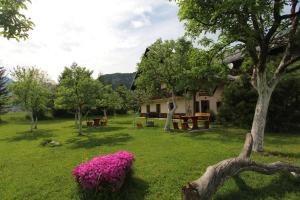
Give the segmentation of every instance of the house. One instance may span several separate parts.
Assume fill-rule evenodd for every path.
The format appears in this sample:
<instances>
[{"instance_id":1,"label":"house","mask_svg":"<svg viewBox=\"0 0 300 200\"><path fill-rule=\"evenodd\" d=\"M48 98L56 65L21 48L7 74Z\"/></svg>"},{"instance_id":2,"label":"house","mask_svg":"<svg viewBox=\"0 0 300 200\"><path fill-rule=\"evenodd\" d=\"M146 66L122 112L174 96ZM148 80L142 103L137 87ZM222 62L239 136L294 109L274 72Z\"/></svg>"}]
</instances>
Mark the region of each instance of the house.
<instances>
[{"instance_id":1,"label":"house","mask_svg":"<svg viewBox=\"0 0 300 200\"><path fill-rule=\"evenodd\" d=\"M174 114L181 115L192 115L196 113L203 113L212 112L217 115L222 102L222 97L224 89L225 83L220 82L212 88L200 91L197 92L194 96L188 93L184 95L184 92L176 94L176 100L177 108ZM164 93L164 85L161 85L161 95L155 96L151 98L148 102L141 105L140 111L142 116L154 117L159 118L166 118L168 112L168 108L173 106L170 100L172 95ZM240 55L231 57L228 63L232 63L232 70L234 75L235 68L237 70L241 64L243 59ZM131 90L136 90L135 81L139 74L140 73L136 72L135 76L131 85ZM147 53L147 49L145 53Z\"/></svg>"},{"instance_id":2,"label":"house","mask_svg":"<svg viewBox=\"0 0 300 200\"><path fill-rule=\"evenodd\" d=\"M186 115L190 115L199 112L212 112L217 114L220 107L222 103L222 97L224 89L225 83L218 83L210 92L208 88L206 90L197 92L194 97L187 97L182 93L176 94L177 110L176 108L175 114ZM166 95L162 96L153 97L146 103L141 106L141 115L144 116L146 115L152 117L166 117L168 110L168 106L173 107L170 102L171 96ZM240 68L245 58L245 54L241 51L237 50L236 52L227 56L224 61L230 69L230 74L228 78L230 80L235 80L234 76L237 76L240 72ZM285 51L286 46L286 42L280 36L274 43L271 47L269 51L269 55L274 57L280 54ZM137 72L130 88L134 91L135 87L134 80L138 77L138 72ZM299 46L296 46L295 50L294 50L296 54L299 54ZM143 56L147 56L147 52L151 50L147 48ZM165 88L162 84L161 89ZM249 70L249 74L253 73Z\"/></svg>"},{"instance_id":3,"label":"house","mask_svg":"<svg viewBox=\"0 0 300 200\"><path fill-rule=\"evenodd\" d=\"M206 113L207 112L211 112L218 113L218 110L221 104L224 86L225 85L221 84L216 87L211 95L206 92L196 92L195 98L187 97L183 95L177 95L176 100L177 108L175 114L184 115L189 115L200 112ZM168 110L168 106L172 107L172 103L169 103L169 98L154 98L149 101L141 106L141 114L144 115L149 114L153 117L166 117Z\"/></svg>"},{"instance_id":4,"label":"house","mask_svg":"<svg viewBox=\"0 0 300 200\"><path fill-rule=\"evenodd\" d=\"M224 89L225 83L221 82L216 84L213 88L207 88L204 90L197 92L194 96L188 93L188 95L184 94L184 92L176 94L176 100L177 108L174 114L181 115L192 115L196 113L203 113L212 112L215 114L217 114L222 103L222 97ZM167 115L169 106L172 109L172 103L170 103L171 95L164 92L164 85L161 85L161 95L153 97L146 103L141 106L141 116L165 118ZM237 53L227 58L226 62L231 70L231 75L236 75L238 72L240 67L243 60L241 53ZM136 72L135 76L131 85L131 90L136 90L135 81L139 74L140 73ZM146 49L145 56L149 49Z\"/></svg>"},{"instance_id":5,"label":"house","mask_svg":"<svg viewBox=\"0 0 300 200\"><path fill-rule=\"evenodd\" d=\"M191 115L200 112L204 113L211 112L217 114L222 102L222 96L224 89L224 83L220 83L209 89L200 91L198 91L194 96L189 93L176 93L176 100L177 108L174 114L183 115ZM157 117L162 118L166 118L168 111L168 107L172 108L173 104L170 100L171 99L171 95L165 92L161 92L162 95L155 96L151 98L148 102L142 105L140 110L141 112L141 116ZM135 89L134 80L131 87L132 91ZM161 91L164 91L164 85L161 85ZM137 78L138 72L135 78Z\"/></svg>"}]
</instances>

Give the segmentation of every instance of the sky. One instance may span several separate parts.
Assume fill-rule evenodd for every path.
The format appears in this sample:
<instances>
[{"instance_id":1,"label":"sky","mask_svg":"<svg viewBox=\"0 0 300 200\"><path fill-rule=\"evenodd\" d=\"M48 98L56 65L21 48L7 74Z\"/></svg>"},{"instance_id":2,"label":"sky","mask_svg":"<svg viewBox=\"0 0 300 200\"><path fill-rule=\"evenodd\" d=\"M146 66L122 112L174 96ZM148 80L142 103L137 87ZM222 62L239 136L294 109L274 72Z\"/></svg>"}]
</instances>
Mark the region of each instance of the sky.
<instances>
[{"instance_id":1,"label":"sky","mask_svg":"<svg viewBox=\"0 0 300 200\"><path fill-rule=\"evenodd\" d=\"M0 65L5 67L9 70L16 66L35 66L47 72L52 79L56 80L65 67L70 65L75 62L94 71L94 75L121 72L123 73L136 71L137 65L146 48L159 38L166 39L175 39L184 35L184 31L183 24L179 22L177 15L178 7L167 0L111 0L107 1L93 0L32 0L32 4L28 4L28 10L24 12L35 24L34 29L29 32L29 37L27 40L18 42L14 40L8 40L4 38L0 38Z\"/></svg>"}]
</instances>

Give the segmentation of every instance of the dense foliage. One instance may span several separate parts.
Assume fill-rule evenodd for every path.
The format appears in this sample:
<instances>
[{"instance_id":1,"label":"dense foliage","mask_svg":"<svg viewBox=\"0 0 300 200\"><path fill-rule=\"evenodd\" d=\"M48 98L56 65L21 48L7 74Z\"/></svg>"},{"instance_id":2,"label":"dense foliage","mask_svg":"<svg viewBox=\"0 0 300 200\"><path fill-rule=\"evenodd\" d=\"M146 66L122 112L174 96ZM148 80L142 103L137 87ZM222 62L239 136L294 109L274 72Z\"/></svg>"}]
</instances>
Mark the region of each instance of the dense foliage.
<instances>
[{"instance_id":1,"label":"dense foliage","mask_svg":"<svg viewBox=\"0 0 300 200\"><path fill-rule=\"evenodd\" d=\"M116 111L117 110L122 108L122 104L123 102L120 96L119 97L119 93L113 90L112 85L105 85L102 89L96 101L96 106L103 110L103 113L104 117L107 117L107 112L111 112L111 110L114 114Z\"/></svg>"},{"instance_id":2,"label":"dense foliage","mask_svg":"<svg viewBox=\"0 0 300 200\"><path fill-rule=\"evenodd\" d=\"M0 0L0 35L4 37L9 39L14 38L18 40L21 39L25 39L29 36L27 32L32 29L34 23L21 12L22 11L27 9L26 3L31 1L29 0Z\"/></svg>"},{"instance_id":3,"label":"dense foliage","mask_svg":"<svg viewBox=\"0 0 300 200\"><path fill-rule=\"evenodd\" d=\"M280 82L273 94L268 113L266 127L268 131L279 132L300 132L300 75L293 75L287 77ZM243 75L241 79L231 83L225 88L222 105L218 116L220 121L224 124L231 124L246 128L251 128L256 101L258 95L251 85L248 78Z\"/></svg>"}]
</instances>

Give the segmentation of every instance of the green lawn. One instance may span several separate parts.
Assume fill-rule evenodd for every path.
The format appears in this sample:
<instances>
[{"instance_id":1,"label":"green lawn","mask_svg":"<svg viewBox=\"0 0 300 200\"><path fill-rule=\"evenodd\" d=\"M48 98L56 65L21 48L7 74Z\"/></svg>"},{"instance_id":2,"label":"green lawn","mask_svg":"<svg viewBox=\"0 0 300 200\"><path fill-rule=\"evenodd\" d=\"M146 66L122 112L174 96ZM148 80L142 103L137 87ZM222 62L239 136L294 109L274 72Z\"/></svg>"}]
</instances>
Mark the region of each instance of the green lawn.
<instances>
[{"instance_id":1,"label":"green lawn","mask_svg":"<svg viewBox=\"0 0 300 200\"><path fill-rule=\"evenodd\" d=\"M101 154L111 153L120 150L126 150L134 153L136 157L133 177L127 181L125 186L119 194L115 194L111 199L120 199L124 200L145 199L161 200L168 199L181 199L181 187L189 181L196 179L205 171L206 167L219 161L239 154L242 147L246 130L229 128L229 129L221 128L199 133L189 133L185 132L167 133L162 131L162 121L155 121L161 126L154 128L135 129L132 125L133 118L129 116L110 118L108 127L95 129L84 129L86 136L78 137L72 120L57 120L41 121L37 131L29 133L29 125L24 119L24 114L9 113L1 118L7 122L0 124L0 200L27 199L34 199L38 200L45 199L61 200L68 199L84 199L84 195L79 191L71 173L73 167L82 162ZM214 199L300 199L300 181L286 174L279 174L271 176L260 175L255 173L245 173L238 177L227 182L216 195ZM300 135L284 134L267 134L265 144L267 153L254 155L253 160L269 162L280 160L300 165ZM40 145L43 140L49 138L62 142L62 146L53 148Z\"/></svg>"}]
</instances>

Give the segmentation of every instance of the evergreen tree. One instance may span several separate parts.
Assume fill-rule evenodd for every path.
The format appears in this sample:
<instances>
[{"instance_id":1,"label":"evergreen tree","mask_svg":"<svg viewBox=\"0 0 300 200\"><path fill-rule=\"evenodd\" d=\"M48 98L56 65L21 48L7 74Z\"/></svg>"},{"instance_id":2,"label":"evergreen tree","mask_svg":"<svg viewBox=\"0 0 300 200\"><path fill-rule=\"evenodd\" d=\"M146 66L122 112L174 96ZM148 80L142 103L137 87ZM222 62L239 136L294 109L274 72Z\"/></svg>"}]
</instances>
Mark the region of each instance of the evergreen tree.
<instances>
[{"instance_id":1,"label":"evergreen tree","mask_svg":"<svg viewBox=\"0 0 300 200\"><path fill-rule=\"evenodd\" d=\"M4 68L2 67L0 67L0 114L5 112L7 108L8 95L8 91L6 86L7 84L7 79L5 73L6 72ZM0 120L1 122L1 117Z\"/></svg>"}]
</instances>

